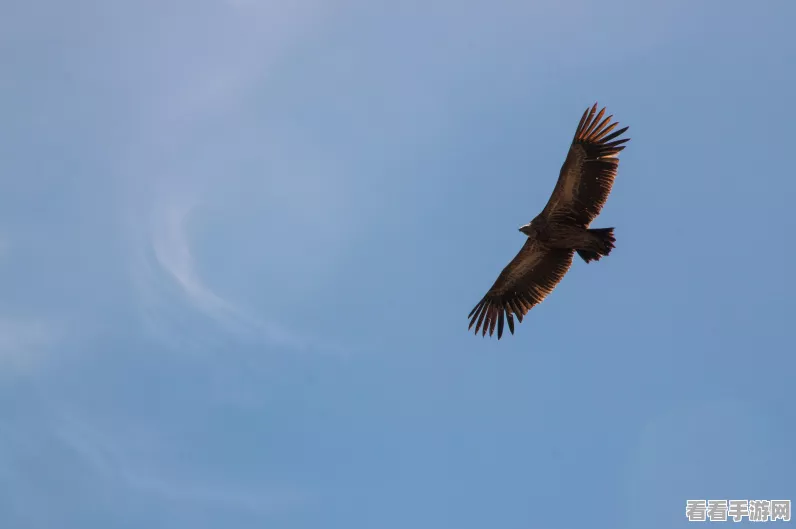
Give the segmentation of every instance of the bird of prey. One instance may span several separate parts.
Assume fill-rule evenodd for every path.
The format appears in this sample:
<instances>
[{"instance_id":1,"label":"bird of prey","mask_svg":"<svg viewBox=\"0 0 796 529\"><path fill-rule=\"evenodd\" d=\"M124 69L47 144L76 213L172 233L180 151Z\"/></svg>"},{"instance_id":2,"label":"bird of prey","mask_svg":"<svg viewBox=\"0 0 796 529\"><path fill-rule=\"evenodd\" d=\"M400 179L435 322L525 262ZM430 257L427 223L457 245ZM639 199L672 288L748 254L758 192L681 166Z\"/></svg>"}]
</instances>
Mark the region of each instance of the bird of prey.
<instances>
[{"instance_id":1,"label":"bird of prey","mask_svg":"<svg viewBox=\"0 0 796 529\"><path fill-rule=\"evenodd\" d=\"M503 270L491 288L469 314L469 330L475 325L475 333L492 336L497 326L497 338L501 339L505 321L512 335L514 331L514 316L520 323L530 309L545 299L569 271L575 252L587 263L608 255L615 246L614 228L589 229L590 224L600 212L612 188L619 162L618 154L630 138L618 139L629 127L614 131L618 123L611 123L612 115L603 119L605 108L597 112L597 103L592 107L586 109L581 118L553 192L543 211L529 223L520 227L519 231L527 236L527 240L517 255Z\"/></svg>"}]
</instances>

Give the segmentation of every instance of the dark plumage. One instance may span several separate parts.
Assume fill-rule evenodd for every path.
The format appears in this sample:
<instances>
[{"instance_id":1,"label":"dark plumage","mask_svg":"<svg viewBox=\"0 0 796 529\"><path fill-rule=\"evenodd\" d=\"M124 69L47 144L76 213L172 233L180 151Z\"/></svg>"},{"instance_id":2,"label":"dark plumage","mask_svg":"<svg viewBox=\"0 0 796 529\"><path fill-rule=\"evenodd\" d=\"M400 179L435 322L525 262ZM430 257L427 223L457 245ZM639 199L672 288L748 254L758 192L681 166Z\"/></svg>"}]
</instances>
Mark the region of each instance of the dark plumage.
<instances>
[{"instance_id":1,"label":"dark plumage","mask_svg":"<svg viewBox=\"0 0 796 529\"><path fill-rule=\"evenodd\" d=\"M608 255L614 246L613 228L589 229L589 225L600 212L611 191L619 163L618 154L630 138L618 139L629 127L614 131L618 123L610 123L612 115L603 119L605 107L597 113L597 103L583 113L553 193L543 211L529 223L519 228L528 238L519 253L504 269L488 292L468 315L470 329L475 324L475 334L482 330L482 337L488 332L491 336L497 326L497 338L501 338L505 321L514 334L514 316L520 322L530 309L545 299L562 279L571 266L575 252L587 263Z\"/></svg>"}]
</instances>

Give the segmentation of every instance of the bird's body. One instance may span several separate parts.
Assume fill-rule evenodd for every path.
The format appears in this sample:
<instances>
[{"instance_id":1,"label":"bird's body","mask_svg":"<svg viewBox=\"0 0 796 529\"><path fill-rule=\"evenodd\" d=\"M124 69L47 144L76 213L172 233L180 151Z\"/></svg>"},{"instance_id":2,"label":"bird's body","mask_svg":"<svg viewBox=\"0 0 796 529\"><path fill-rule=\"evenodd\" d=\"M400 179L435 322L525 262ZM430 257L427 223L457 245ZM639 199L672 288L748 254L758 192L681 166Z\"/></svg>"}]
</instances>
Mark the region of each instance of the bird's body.
<instances>
[{"instance_id":1,"label":"bird's body","mask_svg":"<svg viewBox=\"0 0 796 529\"><path fill-rule=\"evenodd\" d=\"M470 313L470 329L475 324L475 333L492 334L497 326L498 340L502 335L504 322L508 322L509 332L514 333L514 315L521 322L525 314L548 295L569 271L575 252L587 263L609 254L614 245L613 228L590 229L589 225L599 213L611 190L619 162L617 156L629 139L617 139L628 127L612 132L617 123L610 124L611 115L602 121L605 109L596 114L597 104L584 112L561 170L555 189L543 211L519 230L527 236L525 244L517 255L504 269L490 290Z\"/></svg>"}]
</instances>

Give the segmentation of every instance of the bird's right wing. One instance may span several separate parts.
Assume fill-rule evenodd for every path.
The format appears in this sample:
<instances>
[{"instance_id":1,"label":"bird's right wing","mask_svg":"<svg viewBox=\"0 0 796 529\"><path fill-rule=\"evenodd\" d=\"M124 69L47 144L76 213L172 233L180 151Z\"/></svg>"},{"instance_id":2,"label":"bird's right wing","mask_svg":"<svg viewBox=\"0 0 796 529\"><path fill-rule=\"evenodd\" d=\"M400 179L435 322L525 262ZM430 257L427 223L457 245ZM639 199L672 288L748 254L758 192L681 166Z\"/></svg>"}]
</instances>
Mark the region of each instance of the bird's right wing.
<instances>
[{"instance_id":1,"label":"bird's right wing","mask_svg":"<svg viewBox=\"0 0 796 529\"><path fill-rule=\"evenodd\" d=\"M618 155L624 148L629 138L618 139L629 127L625 127L614 131L618 123L611 121L612 115L603 119L605 108L596 113L597 107L596 102L594 106L584 112L577 129L553 192L543 211L542 216L564 220L586 228L600 212L610 193L616 176L619 162Z\"/></svg>"},{"instance_id":2,"label":"bird's right wing","mask_svg":"<svg viewBox=\"0 0 796 529\"><path fill-rule=\"evenodd\" d=\"M529 237L524 246L511 262L506 266L488 292L469 314L470 322L468 329L476 324L475 333L482 329L482 337L488 332L492 335L497 324L498 340L502 335L504 320L507 320L510 332L514 333L514 315L521 321L530 309L545 299L562 279L572 264L574 250L552 249Z\"/></svg>"}]
</instances>

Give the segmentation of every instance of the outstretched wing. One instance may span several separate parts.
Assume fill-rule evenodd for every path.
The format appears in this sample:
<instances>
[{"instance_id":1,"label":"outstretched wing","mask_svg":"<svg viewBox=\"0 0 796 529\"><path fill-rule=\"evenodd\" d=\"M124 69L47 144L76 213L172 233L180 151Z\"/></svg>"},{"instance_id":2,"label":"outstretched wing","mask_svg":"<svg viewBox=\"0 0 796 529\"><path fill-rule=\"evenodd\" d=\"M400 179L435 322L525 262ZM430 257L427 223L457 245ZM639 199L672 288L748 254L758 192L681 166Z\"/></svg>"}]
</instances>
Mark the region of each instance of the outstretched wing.
<instances>
[{"instance_id":1,"label":"outstretched wing","mask_svg":"<svg viewBox=\"0 0 796 529\"><path fill-rule=\"evenodd\" d=\"M514 315L521 322L525 314L533 307L545 299L562 279L572 265L574 250L551 249L541 244L532 238L528 238L524 246L511 262L505 267L490 290L474 308L468 316L470 320L469 329L476 323L475 335L482 329L482 337L488 332L491 337L497 325L497 338L501 338L505 321L507 321L510 332L514 333Z\"/></svg>"},{"instance_id":2,"label":"outstretched wing","mask_svg":"<svg viewBox=\"0 0 796 529\"><path fill-rule=\"evenodd\" d=\"M586 228L600 212L611 191L619 163L618 153L625 148L624 144L630 138L616 139L629 128L627 127L613 132L618 123L610 123L612 115L603 119L605 107L595 115L597 104L584 112L561 170L555 189L542 213L546 217L569 221Z\"/></svg>"}]
</instances>

